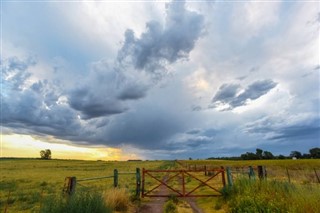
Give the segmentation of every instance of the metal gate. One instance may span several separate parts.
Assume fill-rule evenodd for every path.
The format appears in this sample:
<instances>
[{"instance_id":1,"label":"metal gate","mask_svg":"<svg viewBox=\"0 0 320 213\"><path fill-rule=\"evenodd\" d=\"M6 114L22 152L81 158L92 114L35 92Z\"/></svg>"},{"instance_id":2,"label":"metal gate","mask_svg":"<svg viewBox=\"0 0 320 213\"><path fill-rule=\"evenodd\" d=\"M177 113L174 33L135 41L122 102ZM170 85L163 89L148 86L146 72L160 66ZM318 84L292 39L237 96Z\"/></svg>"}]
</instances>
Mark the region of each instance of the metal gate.
<instances>
[{"instance_id":1,"label":"metal gate","mask_svg":"<svg viewBox=\"0 0 320 213\"><path fill-rule=\"evenodd\" d=\"M181 197L204 197L221 196L222 194L221 190L225 187L226 183L225 178L225 171L223 168L219 169L183 170L147 170L143 168L142 173L142 197L168 197L172 196ZM161 186L166 188L166 193L160 193L156 191ZM174 181L178 180L178 184L169 184ZM147 191L146 187L150 187L151 189ZM151 187L151 181L155 182ZM206 188L205 191L199 189ZM213 184L213 180L215 181Z\"/></svg>"}]
</instances>

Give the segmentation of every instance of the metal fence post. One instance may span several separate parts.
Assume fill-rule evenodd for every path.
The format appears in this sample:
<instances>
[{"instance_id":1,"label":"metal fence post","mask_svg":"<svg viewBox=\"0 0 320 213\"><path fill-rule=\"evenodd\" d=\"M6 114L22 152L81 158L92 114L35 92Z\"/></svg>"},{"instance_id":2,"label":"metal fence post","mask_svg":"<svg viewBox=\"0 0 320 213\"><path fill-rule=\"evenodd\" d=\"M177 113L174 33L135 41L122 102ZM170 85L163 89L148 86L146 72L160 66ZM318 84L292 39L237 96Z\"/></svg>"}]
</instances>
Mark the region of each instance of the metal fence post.
<instances>
[{"instance_id":1,"label":"metal fence post","mask_svg":"<svg viewBox=\"0 0 320 213\"><path fill-rule=\"evenodd\" d=\"M118 187L118 170L116 169L114 169L114 187Z\"/></svg>"},{"instance_id":2,"label":"metal fence post","mask_svg":"<svg viewBox=\"0 0 320 213\"><path fill-rule=\"evenodd\" d=\"M222 182L224 187L226 186L225 175L225 171L223 166L221 166Z\"/></svg>"},{"instance_id":3,"label":"metal fence post","mask_svg":"<svg viewBox=\"0 0 320 213\"><path fill-rule=\"evenodd\" d=\"M136 197L138 197L139 199L140 196L141 182L140 168L136 168Z\"/></svg>"},{"instance_id":4,"label":"metal fence post","mask_svg":"<svg viewBox=\"0 0 320 213\"><path fill-rule=\"evenodd\" d=\"M228 167L226 168L227 174L228 185L230 188L233 184L232 176L231 172L230 167Z\"/></svg>"},{"instance_id":5,"label":"metal fence post","mask_svg":"<svg viewBox=\"0 0 320 213\"><path fill-rule=\"evenodd\" d=\"M249 166L249 176L250 180L251 178L255 179L255 176L254 171L252 166Z\"/></svg>"}]
</instances>

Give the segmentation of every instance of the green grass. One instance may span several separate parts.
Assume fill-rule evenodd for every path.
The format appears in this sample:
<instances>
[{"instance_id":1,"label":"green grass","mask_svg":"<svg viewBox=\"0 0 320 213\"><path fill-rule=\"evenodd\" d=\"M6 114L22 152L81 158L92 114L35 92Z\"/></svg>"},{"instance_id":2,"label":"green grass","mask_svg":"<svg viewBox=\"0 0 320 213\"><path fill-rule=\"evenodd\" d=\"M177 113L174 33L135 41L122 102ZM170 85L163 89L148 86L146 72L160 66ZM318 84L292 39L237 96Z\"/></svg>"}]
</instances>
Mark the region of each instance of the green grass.
<instances>
[{"instance_id":1,"label":"green grass","mask_svg":"<svg viewBox=\"0 0 320 213\"><path fill-rule=\"evenodd\" d=\"M53 198L58 199L62 192L65 177L70 176L74 176L78 179L93 177L112 176L114 169L118 169L119 175L119 187L125 189L129 196L133 194L135 190L135 175L121 175L121 172L135 172L136 168L157 169L175 169L178 165L171 161L143 161L139 162L95 161L63 160L14 159L0 159L0 212L4 212L6 205L9 212L39 212L40 208L44 206L48 198ZM312 212L314 204L314 197L319 196L319 186L313 168L320 174L320 160L310 160L282 160L232 161L218 160L196 161L182 161L182 163L188 163L192 165L205 165L213 167L227 166L236 167L243 167L261 165L266 165L268 176L266 184L272 183L279 189L278 182L282 182L287 185L288 179L286 169L287 167L290 174L291 182L295 188L286 202L288 205L292 206L293 213L296 208L302 208ZM221 200L212 198L199 198L196 203L207 212L225 212L233 208L232 205L238 202L239 198L233 201L223 202ZM77 185L76 192L89 193L101 193L113 187L113 178L100 180L81 182ZM146 177L146 189L150 189L159 183L150 177ZM198 185L200 183L186 176L186 181L189 185L185 188L189 190ZM261 195L254 201L261 205L269 197ZM176 179L171 183L174 188L181 189L180 180ZM261 185L259 188L273 190L271 185ZM208 193L207 189L203 187L196 193ZM249 205L250 198L238 204L241 205ZM206 180L202 173L194 174L202 180ZM165 173L160 173L156 176L161 179L167 174ZM216 180L221 182L221 175ZM239 177L235 174L235 180ZM273 191L268 191L268 193L273 193ZM212 183L214 184L215 177ZM234 195L238 194L233 192Z\"/></svg>"},{"instance_id":2,"label":"green grass","mask_svg":"<svg viewBox=\"0 0 320 213\"><path fill-rule=\"evenodd\" d=\"M287 159L285 160L262 160L240 161L222 160L191 160L179 161L187 167L194 168L194 164L198 168L205 165L209 168L231 167L233 170L237 169L244 172L243 174L239 173L233 173L233 177L234 181L245 179L248 180L248 166L252 166L255 168L259 165L263 165L266 166L267 172L267 182L263 183L266 185L261 185L262 189L261 196L255 200L253 198L254 192L250 195L239 195L238 201L242 196L243 200L238 205L249 206L254 202L263 207L265 201L269 203L268 196L262 195L264 190L267 193L273 193L272 190L278 187L288 184L294 186L296 191L292 192L285 203L291 206L290 212L300 212L294 209L299 204L301 208L307 209L310 213L315 208L310 206L316 206L315 198L320 194L320 183L319 185L314 169L320 175L320 159L305 159L293 160ZM223 202L219 199L206 198L197 199L197 204L206 212L227 212L231 211L229 207L235 202ZM260 211L256 209L252 211L250 209L244 212L268 212L266 211ZM274 210L270 212L282 212L281 210ZM297 204L294 205L290 200L294 200ZM253 183L260 183L258 180ZM257 176L257 172L255 169L255 175ZM317 208L320 209L319 203ZM289 184L289 176L290 180L291 184ZM232 196L236 196L234 192ZM241 209L236 211L241 212Z\"/></svg>"},{"instance_id":3,"label":"green grass","mask_svg":"<svg viewBox=\"0 0 320 213\"><path fill-rule=\"evenodd\" d=\"M120 172L135 172L137 168L142 168L155 169L171 163L163 161L120 162L114 161L91 161L69 160L51 160L29 159L0 159L0 212L4 212L6 205L9 212L39 212L41 203L48 197L61 195L65 177L74 176L78 179L94 177L109 176L113 176L113 169L118 169L119 175L119 187L126 188L129 192L134 193L135 187L135 174L123 175ZM77 185L77 191L92 192L101 192L113 187L113 178L99 180L80 182ZM9 191L10 195L8 200Z\"/></svg>"},{"instance_id":4,"label":"green grass","mask_svg":"<svg viewBox=\"0 0 320 213\"><path fill-rule=\"evenodd\" d=\"M40 209L40 213L93 213L91 212L98 213L111 213L112 209L108 207L102 195L98 193L92 193L87 192L85 193L77 193L71 197L67 198L62 196L50 196L46 198L42 205Z\"/></svg>"},{"instance_id":5,"label":"green grass","mask_svg":"<svg viewBox=\"0 0 320 213\"><path fill-rule=\"evenodd\" d=\"M224 198L219 199L225 199L229 207L229 212L241 213L242 212L296 212L298 213L311 212L315 213L320 211L320 205L319 200L320 194L320 190L319 186L307 185L295 185L287 182L271 181L264 181L244 179L238 179L235 183L233 187L226 190Z\"/></svg>"}]
</instances>

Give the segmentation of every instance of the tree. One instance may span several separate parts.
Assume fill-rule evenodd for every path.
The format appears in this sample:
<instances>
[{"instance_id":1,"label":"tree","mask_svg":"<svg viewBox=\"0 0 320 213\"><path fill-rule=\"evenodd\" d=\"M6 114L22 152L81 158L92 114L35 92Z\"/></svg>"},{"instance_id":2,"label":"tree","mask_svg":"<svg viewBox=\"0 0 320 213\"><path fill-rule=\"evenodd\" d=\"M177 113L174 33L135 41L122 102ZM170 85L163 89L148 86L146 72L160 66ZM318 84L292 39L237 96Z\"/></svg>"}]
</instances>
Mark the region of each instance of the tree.
<instances>
[{"instance_id":1,"label":"tree","mask_svg":"<svg viewBox=\"0 0 320 213\"><path fill-rule=\"evenodd\" d=\"M262 159L263 155L262 157L263 151L264 150L257 148L256 151L256 155L258 159Z\"/></svg>"},{"instance_id":2,"label":"tree","mask_svg":"<svg viewBox=\"0 0 320 213\"><path fill-rule=\"evenodd\" d=\"M256 154L251 152L247 152L247 153L241 155L241 159L246 160L257 160L258 158Z\"/></svg>"},{"instance_id":3,"label":"tree","mask_svg":"<svg viewBox=\"0 0 320 213\"><path fill-rule=\"evenodd\" d=\"M310 156L313 158L320 158L320 148L316 147L317 148L313 148L309 150Z\"/></svg>"},{"instance_id":4,"label":"tree","mask_svg":"<svg viewBox=\"0 0 320 213\"><path fill-rule=\"evenodd\" d=\"M264 151L263 154L263 159L274 159L274 155L270 152L268 151Z\"/></svg>"},{"instance_id":5,"label":"tree","mask_svg":"<svg viewBox=\"0 0 320 213\"><path fill-rule=\"evenodd\" d=\"M297 151L292 151L290 155L291 159L292 158L294 157L298 159L302 157L302 156L301 152Z\"/></svg>"},{"instance_id":6,"label":"tree","mask_svg":"<svg viewBox=\"0 0 320 213\"><path fill-rule=\"evenodd\" d=\"M52 156L51 151L50 149L44 149L46 150L41 150L40 153L41 159L47 159L45 160L51 159L51 154Z\"/></svg>"}]
</instances>

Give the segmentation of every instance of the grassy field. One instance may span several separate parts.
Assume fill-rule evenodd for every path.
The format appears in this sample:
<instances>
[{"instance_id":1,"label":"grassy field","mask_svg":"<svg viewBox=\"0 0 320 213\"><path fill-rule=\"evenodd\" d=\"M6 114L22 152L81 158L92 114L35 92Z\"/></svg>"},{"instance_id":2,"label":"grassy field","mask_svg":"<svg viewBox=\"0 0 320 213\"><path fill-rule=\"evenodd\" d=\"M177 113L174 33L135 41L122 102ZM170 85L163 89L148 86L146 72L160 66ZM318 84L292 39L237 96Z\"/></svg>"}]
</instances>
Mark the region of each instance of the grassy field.
<instances>
[{"instance_id":1,"label":"grassy field","mask_svg":"<svg viewBox=\"0 0 320 213\"><path fill-rule=\"evenodd\" d=\"M179 161L186 167L200 167L205 165L209 168L217 168L229 166L234 171L243 171L244 174L233 173L235 183L235 187L224 192L224 196L217 198L199 198L196 200L199 207L206 212L246 212L246 209L238 209L249 205L265 205L265 200L274 205L279 209L284 208L280 205L290 204L292 208L286 210L296 212L300 212L296 209L311 209L311 211L317 212L313 209L320 209L320 207L317 201L320 196L320 185L317 181L315 170L320 176L320 160L279 160L235 161L216 160L196 161L191 160L185 161ZM74 176L78 179L94 177L109 176L113 176L113 170L117 169L119 173L119 186L134 194L135 186L135 174L120 174L123 172L135 172L136 168L159 169L173 169L182 167L171 161L137 161L133 162L99 161L57 160L21 159L0 159L0 212L4 212L5 207L10 212L39 212L41 204L52 195L61 195L65 177ZM77 185L77 191L87 192L94 191L102 192L113 187L113 178L100 180L80 182ZM258 181L254 182L248 182L247 167L250 166L256 167L258 165L262 165L266 166L267 172L267 182L262 184ZM185 177L187 185L185 190L189 191L200 184L200 182L189 177ZM222 189L221 174L216 178L212 179L209 183L218 189ZM168 184L174 188L181 190L181 178L177 177ZM151 189L158 183L150 177L146 179L146 189ZM203 181L210 178L201 173L194 172L191 174ZM203 194L210 193L210 189L202 187L194 193L197 194ZM162 179L167 174L157 174L157 178ZM255 201L250 203L250 198ZM148 202L147 198L142 202ZM270 207L265 206L266 210ZM282 196L285 192L286 196ZM182 209L181 205L178 209Z\"/></svg>"},{"instance_id":2,"label":"grassy field","mask_svg":"<svg viewBox=\"0 0 320 213\"><path fill-rule=\"evenodd\" d=\"M119 186L134 192L135 186L135 175L121 175L121 172L135 172L137 168L147 168L151 169L160 168L166 165L166 162L162 161L120 162L112 161L108 162L102 161L89 161L67 160L49 160L27 159L0 159L0 169L1 173L0 180L0 212L4 212L4 208L8 205L8 212L39 212L40 205L43 199L52 194L61 195L65 177L70 176L74 176L78 179L94 177L109 176L113 176L113 170L117 169L119 173ZM80 182L77 186L77 190L95 190L102 191L113 187L113 178L92 181Z\"/></svg>"},{"instance_id":3,"label":"grassy field","mask_svg":"<svg viewBox=\"0 0 320 213\"><path fill-rule=\"evenodd\" d=\"M222 198L205 198L197 199L197 204L206 212L295 212L316 212L320 212L320 203L318 202L320 195L320 184L316 176L316 172L320 177L320 159L305 159L293 160L287 159L285 160L263 160L241 161L219 160L198 160L178 161L186 168L204 168L202 167L211 168L230 167L233 173L234 187L226 192ZM248 177L248 167L252 166L257 177L256 167L260 165L266 166L267 174L267 181L250 181ZM249 205L248 209L244 208ZM261 207L260 211L257 207Z\"/></svg>"}]
</instances>

